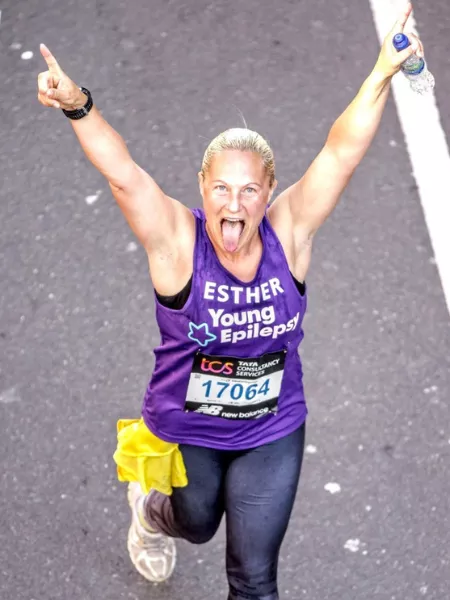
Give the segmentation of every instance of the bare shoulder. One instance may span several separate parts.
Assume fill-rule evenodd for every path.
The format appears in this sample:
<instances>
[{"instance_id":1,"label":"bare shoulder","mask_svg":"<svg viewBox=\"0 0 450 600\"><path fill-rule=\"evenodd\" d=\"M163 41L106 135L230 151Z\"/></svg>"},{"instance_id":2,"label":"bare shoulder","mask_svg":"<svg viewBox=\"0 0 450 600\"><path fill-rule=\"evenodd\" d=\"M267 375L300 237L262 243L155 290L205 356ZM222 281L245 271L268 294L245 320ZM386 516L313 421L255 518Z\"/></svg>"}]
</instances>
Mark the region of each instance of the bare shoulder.
<instances>
[{"instance_id":1,"label":"bare shoulder","mask_svg":"<svg viewBox=\"0 0 450 600\"><path fill-rule=\"evenodd\" d=\"M155 248L147 250L150 275L154 288L162 295L173 295L179 292L185 286L192 274L196 231L195 217L190 209L174 198L168 197L176 214L176 230L173 236L169 236Z\"/></svg>"}]
</instances>

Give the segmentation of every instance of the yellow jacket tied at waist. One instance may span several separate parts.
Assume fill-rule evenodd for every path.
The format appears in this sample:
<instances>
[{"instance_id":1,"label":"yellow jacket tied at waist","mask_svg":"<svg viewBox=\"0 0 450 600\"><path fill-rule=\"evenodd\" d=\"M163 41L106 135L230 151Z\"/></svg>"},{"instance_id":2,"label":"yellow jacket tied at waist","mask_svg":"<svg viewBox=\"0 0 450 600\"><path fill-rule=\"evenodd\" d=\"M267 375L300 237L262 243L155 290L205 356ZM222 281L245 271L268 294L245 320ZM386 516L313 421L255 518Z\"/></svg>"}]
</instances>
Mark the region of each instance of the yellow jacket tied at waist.
<instances>
[{"instance_id":1,"label":"yellow jacket tied at waist","mask_svg":"<svg viewBox=\"0 0 450 600\"><path fill-rule=\"evenodd\" d=\"M119 481L138 481L146 495L152 488L170 496L174 487L185 487L188 482L182 455L178 445L161 440L149 430L142 419L122 419L117 422L117 433L118 445L113 457L117 465L117 473Z\"/></svg>"}]
</instances>

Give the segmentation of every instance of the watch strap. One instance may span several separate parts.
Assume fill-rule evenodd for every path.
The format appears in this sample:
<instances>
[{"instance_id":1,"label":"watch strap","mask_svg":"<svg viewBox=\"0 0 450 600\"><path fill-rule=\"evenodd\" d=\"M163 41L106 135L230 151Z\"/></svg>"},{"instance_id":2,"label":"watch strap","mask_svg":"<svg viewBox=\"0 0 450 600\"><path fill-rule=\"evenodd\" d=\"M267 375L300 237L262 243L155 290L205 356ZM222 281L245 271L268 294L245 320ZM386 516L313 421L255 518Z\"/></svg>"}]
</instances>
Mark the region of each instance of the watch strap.
<instances>
[{"instance_id":1,"label":"watch strap","mask_svg":"<svg viewBox=\"0 0 450 600\"><path fill-rule=\"evenodd\" d=\"M86 104L82 107L78 109L73 110L69 110L61 109L65 116L73 120L78 120L88 115L93 106L92 96L89 90L83 87L80 87L80 90L87 96L87 100Z\"/></svg>"}]
</instances>

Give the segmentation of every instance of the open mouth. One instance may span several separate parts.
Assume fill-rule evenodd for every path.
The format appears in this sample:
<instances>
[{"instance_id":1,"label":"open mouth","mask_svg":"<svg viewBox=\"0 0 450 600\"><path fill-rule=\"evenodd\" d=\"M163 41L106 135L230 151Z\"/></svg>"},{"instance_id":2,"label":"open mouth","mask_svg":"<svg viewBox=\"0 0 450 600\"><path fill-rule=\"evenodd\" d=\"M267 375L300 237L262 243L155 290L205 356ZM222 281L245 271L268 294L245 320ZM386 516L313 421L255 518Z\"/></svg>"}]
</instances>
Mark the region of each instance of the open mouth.
<instances>
[{"instance_id":1,"label":"open mouth","mask_svg":"<svg viewBox=\"0 0 450 600\"><path fill-rule=\"evenodd\" d=\"M223 242L225 249L230 252L234 252L238 246L240 237L244 228L245 223L244 220L231 218L223 218L221 221L221 226Z\"/></svg>"}]
</instances>

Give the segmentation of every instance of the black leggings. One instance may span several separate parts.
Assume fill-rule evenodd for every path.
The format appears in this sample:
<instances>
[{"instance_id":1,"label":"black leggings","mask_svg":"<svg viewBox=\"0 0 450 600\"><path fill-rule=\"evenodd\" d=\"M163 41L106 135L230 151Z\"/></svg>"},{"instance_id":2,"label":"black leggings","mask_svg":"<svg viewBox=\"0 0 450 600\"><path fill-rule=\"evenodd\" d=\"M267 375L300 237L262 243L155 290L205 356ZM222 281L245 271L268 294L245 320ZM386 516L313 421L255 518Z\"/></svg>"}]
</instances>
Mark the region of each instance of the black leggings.
<instances>
[{"instance_id":1,"label":"black leggings","mask_svg":"<svg viewBox=\"0 0 450 600\"><path fill-rule=\"evenodd\" d=\"M253 449L241 451L226 451L187 445L180 445L186 467L189 484L184 488L174 488L171 498L154 491L146 499L146 517L152 527L169 536L182 538L197 544L208 542L216 533L224 513L226 513L226 568L229 587L228 600L278 600L277 581L277 567L279 551L288 525L297 489L303 456L305 429L304 424L293 433L276 441Z\"/></svg>"}]
</instances>

